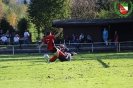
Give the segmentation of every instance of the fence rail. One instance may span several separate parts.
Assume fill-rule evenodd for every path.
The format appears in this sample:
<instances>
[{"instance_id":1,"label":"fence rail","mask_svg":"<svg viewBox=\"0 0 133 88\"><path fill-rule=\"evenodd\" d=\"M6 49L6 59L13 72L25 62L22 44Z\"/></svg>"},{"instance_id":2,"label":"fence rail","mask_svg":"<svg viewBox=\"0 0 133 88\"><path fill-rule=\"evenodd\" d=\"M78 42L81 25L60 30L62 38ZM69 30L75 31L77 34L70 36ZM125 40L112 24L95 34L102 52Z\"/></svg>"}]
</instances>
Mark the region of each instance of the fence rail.
<instances>
[{"instance_id":1,"label":"fence rail","mask_svg":"<svg viewBox=\"0 0 133 88\"><path fill-rule=\"evenodd\" d=\"M79 48L82 52L83 50L85 51L89 51L93 53L93 52L100 51L102 52L103 50L106 51L113 51L117 52L128 51L132 51L133 49L133 41L126 41L122 42L117 42L117 44L115 45L117 45L115 49L114 46L114 42L109 42L108 44L110 45L104 45L104 42L100 42L86 43L69 43L71 42L67 43L63 43L69 48L69 50L75 51L73 50L76 50L75 44L79 44L80 46ZM22 48L19 47L19 45L0 45L0 54L14 54L12 55L19 53L43 53L48 52L46 53L50 52L46 50L46 45L42 46L44 47L38 48L37 49L38 44L25 44L27 45L22 44L22 46L21 44ZM58 43L57 45L59 45Z\"/></svg>"}]
</instances>

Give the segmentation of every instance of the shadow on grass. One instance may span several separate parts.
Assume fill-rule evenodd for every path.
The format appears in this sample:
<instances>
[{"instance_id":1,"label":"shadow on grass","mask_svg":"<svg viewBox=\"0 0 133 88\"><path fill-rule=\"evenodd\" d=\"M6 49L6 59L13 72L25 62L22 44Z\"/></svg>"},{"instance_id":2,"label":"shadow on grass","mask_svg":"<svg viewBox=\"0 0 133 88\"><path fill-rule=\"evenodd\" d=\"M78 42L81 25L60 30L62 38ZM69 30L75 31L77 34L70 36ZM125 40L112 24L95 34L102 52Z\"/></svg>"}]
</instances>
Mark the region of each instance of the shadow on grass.
<instances>
[{"instance_id":1,"label":"shadow on grass","mask_svg":"<svg viewBox=\"0 0 133 88\"><path fill-rule=\"evenodd\" d=\"M0 68L7 68L12 66L1 66Z\"/></svg>"},{"instance_id":2,"label":"shadow on grass","mask_svg":"<svg viewBox=\"0 0 133 88\"><path fill-rule=\"evenodd\" d=\"M83 54L78 54L78 56L73 56L74 59L77 59L78 57L78 60L97 60L97 58L100 59L132 59L133 57L133 53L91 53L87 54L89 53L85 53Z\"/></svg>"},{"instance_id":3,"label":"shadow on grass","mask_svg":"<svg viewBox=\"0 0 133 88\"><path fill-rule=\"evenodd\" d=\"M101 63L104 68L109 68L109 66L100 59L97 59L98 62Z\"/></svg>"},{"instance_id":4,"label":"shadow on grass","mask_svg":"<svg viewBox=\"0 0 133 88\"><path fill-rule=\"evenodd\" d=\"M43 56L42 54L38 55L40 54L35 55L37 54L22 54L20 55L1 55L0 58L16 58L29 57L34 57L42 55Z\"/></svg>"},{"instance_id":5,"label":"shadow on grass","mask_svg":"<svg viewBox=\"0 0 133 88\"><path fill-rule=\"evenodd\" d=\"M45 61L41 58L32 58L28 59L18 58L20 59L13 58L15 59L11 58L13 59L0 59L0 63L1 62L14 61L29 61L27 60L31 61L35 61L36 60L42 62L40 61Z\"/></svg>"}]
</instances>

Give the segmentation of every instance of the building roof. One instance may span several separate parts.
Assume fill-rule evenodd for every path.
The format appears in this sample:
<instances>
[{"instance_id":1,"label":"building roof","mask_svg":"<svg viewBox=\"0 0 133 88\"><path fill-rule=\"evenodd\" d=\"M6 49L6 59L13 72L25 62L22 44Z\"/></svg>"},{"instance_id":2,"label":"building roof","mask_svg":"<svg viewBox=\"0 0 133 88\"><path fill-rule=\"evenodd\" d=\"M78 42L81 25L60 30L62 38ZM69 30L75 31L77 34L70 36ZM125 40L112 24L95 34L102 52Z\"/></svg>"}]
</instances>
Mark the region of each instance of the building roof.
<instances>
[{"instance_id":1,"label":"building roof","mask_svg":"<svg viewBox=\"0 0 133 88\"><path fill-rule=\"evenodd\" d=\"M133 22L133 18L117 18L113 19L84 19L86 20L81 19L69 20L53 20L52 22L52 26L55 27L71 26L75 26L88 25L102 25L107 24L118 23L122 23Z\"/></svg>"}]
</instances>

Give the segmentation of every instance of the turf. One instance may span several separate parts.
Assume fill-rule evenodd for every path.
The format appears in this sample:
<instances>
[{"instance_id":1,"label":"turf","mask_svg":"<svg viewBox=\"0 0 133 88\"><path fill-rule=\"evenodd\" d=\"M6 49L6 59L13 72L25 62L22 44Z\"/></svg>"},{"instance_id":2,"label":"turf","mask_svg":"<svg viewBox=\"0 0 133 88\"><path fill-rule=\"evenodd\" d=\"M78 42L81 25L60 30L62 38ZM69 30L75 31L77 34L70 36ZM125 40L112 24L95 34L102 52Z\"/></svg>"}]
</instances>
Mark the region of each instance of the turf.
<instances>
[{"instance_id":1,"label":"turf","mask_svg":"<svg viewBox=\"0 0 133 88\"><path fill-rule=\"evenodd\" d=\"M73 56L73 60L69 62L61 62L57 60L56 62L50 63L51 64L46 63L46 59L43 58L43 55L34 55L36 54L30 55L1 55L0 58L0 88L133 88L133 52L128 52L130 53L86 53L78 54L77 56Z\"/></svg>"}]
</instances>

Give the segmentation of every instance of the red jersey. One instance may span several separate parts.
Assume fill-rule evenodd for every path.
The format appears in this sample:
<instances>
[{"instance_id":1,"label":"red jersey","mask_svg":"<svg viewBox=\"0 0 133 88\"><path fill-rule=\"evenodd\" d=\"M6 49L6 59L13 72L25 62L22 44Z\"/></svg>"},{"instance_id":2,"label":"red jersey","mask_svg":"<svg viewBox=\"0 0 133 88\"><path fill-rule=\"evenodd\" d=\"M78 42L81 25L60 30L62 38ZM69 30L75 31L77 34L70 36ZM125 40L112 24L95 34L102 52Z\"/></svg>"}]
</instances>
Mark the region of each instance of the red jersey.
<instances>
[{"instance_id":1,"label":"red jersey","mask_svg":"<svg viewBox=\"0 0 133 88\"><path fill-rule=\"evenodd\" d=\"M51 35L51 34L47 36L43 39L43 41L46 45L47 43L47 50L53 50L53 47L55 43L54 42L55 35Z\"/></svg>"},{"instance_id":2,"label":"red jersey","mask_svg":"<svg viewBox=\"0 0 133 88\"><path fill-rule=\"evenodd\" d=\"M118 35L115 40L115 42L118 42Z\"/></svg>"}]
</instances>

